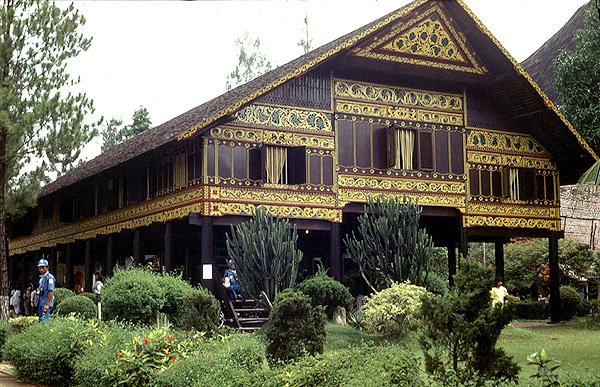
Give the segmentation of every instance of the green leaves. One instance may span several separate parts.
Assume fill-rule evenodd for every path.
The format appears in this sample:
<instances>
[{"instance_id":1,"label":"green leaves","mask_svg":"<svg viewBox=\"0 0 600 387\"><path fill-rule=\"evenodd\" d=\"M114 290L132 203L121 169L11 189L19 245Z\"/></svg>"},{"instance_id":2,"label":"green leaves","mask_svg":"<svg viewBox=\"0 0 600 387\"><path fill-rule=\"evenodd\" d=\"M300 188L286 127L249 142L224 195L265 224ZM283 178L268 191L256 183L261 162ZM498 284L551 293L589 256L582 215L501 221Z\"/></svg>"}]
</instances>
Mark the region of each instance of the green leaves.
<instances>
[{"instance_id":1,"label":"green leaves","mask_svg":"<svg viewBox=\"0 0 600 387\"><path fill-rule=\"evenodd\" d=\"M364 214L359 217L358 236L353 231L351 235L346 235L344 243L352 260L357 264L363 277L373 290L377 291L390 286L394 282L403 282L408 281L417 285L425 284L431 265L431 260L433 253L433 241L424 229L419 229L419 223L421 208L417 205L405 199L401 201L395 198L388 198L381 196L374 200L370 199L366 206Z\"/></svg>"},{"instance_id":2,"label":"green leaves","mask_svg":"<svg viewBox=\"0 0 600 387\"><path fill-rule=\"evenodd\" d=\"M541 350L532 354L527 357L528 365L537 366L537 372L529 377L542 381L544 386L557 386L561 384L558 380L558 375L554 373L561 365L555 357L550 357L544 349ZM553 363L559 363L557 364L550 365Z\"/></svg>"}]
</instances>

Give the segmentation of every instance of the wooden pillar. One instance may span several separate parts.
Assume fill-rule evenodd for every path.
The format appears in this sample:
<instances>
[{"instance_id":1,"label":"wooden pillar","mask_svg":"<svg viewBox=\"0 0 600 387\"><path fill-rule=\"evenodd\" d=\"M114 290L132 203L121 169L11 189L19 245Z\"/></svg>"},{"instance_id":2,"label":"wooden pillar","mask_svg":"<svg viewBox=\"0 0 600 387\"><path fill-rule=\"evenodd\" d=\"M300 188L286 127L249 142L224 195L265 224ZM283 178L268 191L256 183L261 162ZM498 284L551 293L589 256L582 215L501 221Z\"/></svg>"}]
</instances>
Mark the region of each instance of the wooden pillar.
<instances>
[{"instance_id":1,"label":"wooden pillar","mask_svg":"<svg viewBox=\"0 0 600 387\"><path fill-rule=\"evenodd\" d=\"M201 229L201 264L214 264L214 234L213 217L204 217ZM202 285L212 291L214 290L213 281L208 280L201 280ZM216 272L213 266L213 273L217 273ZM221 276L218 272L216 276Z\"/></svg>"},{"instance_id":2,"label":"wooden pillar","mask_svg":"<svg viewBox=\"0 0 600 387\"><path fill-rule=\"evenodd\" d=\"M505 282L504 275L504 245L503 241L498 241L496 242L495 243L495 258L496 276L496 280L500 279L504 282Z\"/></svg>"},{"instance_id":3,"label":"wooden pillar","mask_svg":"<svg viewBox=\"0 0 600 387\"><path fill-rule=\"evenodd\" d=\"M92 288L93 283L92 282L93 271L94 269L92 264L91 255L91 239L87 239L85 242L84 257L85 275L84 284L82 284L84 288L85 292L90 292Z\"/></svg>"},{"instance_id":4,"label":"wooden pillar","mask_svg":"<svg viewBox=\"0 0 600 387\"><path fill-rule=\"evenodd\" d=\"M114 242L112 233L107 236L106 245L106 259L105 263L106 265L104 274L108 277L112 276L113 268L114 264L113 259L113 246Z\"/></svg>"},{"instance_id":5,"label":"wooden pillar","mask_svg":"<svg viewBox=\"0 0 600 387\"><path fill-rule=\"evenodd\" d=\"M550 318L552 323L557 323L560 319L560 294L559 290L560 286L559 273L558 248L558 235L554 232L549 238L549 263L550 285Z\"/></svg>"},{"instance_id":6,"label":"wooden pillar","mask_svg":"<svg viewBox=\"0 0 600 387\"><path fill-rule=\"evenodd\" d=\"M66 287L71 290L75 289L74 288L74 274L72 258L72 246L71 244L67 244L65 248L66 278Z\"/></svg>"},{"instance_id":7,"label":"wooden pillar","mask_svg":"<svg viewBox=\"0 0 600 387\"><path fill-rule=\"evenodd\" d=\"M457 262L456 249L456 242L454 241L450 241L447 248L448 250L448 267L449 281L449 285L451 288L454 284L454 278L453 278L456 273Z\"/></svg>"},{"instance_id":8,"label":"wooden pillar","mask_svg":"<svg viewBox=\"0 0 600 387\"><path fill-rule=\"evenodd\" d=\"M184 279L185 279L195 285L196 283L194 280L192 272L192 250L188 243L187 245L186 243L185 250L185 262L184 275Z\"/></svg>"},{"instance_id":9,"label":"wooden pillar","mask_svg":"<svg viewBox=\"0 0 600 387\"><path fill-rule=\"evenodd\" d=\"M48 258L49 266L48 268L51 274L55 276L57 275L56 271L57 265L57 249L56 247L52 247L49 254Z\"/></svg>"},{"instance_id":10,"label":"wooden pillar","mask_svg":"<svg viewBox=\"0 0 600 387\"><path fill-rule=\"evenodd\" d=\"M165 224L164 241L164 248L163 267L166 273L171 272L172 268L172 250L173 246L172 239L172 234L173 222L168 220Z\"/></svg>"},{"instance_id":11,"label":"wooden pillar","mask_svg":"<svg viewBox=\"0 0 600 387\"><path fill-rule=\"evenodd\" d=\"M459 251L463 258L466 258L468 254L468 238L467 233L465 228L461 228L460 232L459 247ZM460 259L459 261L459 268L460 266Z\"/></svg>"},{"instance_id":12,"label":"wooden pillar","mask_svg":"<svg viewBox=\"0 0 600 387\"><path fill-rule=\"evenodd\" d=\"M340 282L343 278L343 265L341 253L341 223L330 222L331 227L330 232L330 268L332 277Z\"/></svg>"},{"instance_id":13,"label":"wooden pillar","mask_svg":"<svg viewBox=\"0 0 600 387\"><path fill-rule=\"evenodd\" d=\"M141 240L140 229L136 229L134 230L133 231L133 258L134 262L137 266L141 261L141 257L140 242Z\"/></svg>"}]
</instances>

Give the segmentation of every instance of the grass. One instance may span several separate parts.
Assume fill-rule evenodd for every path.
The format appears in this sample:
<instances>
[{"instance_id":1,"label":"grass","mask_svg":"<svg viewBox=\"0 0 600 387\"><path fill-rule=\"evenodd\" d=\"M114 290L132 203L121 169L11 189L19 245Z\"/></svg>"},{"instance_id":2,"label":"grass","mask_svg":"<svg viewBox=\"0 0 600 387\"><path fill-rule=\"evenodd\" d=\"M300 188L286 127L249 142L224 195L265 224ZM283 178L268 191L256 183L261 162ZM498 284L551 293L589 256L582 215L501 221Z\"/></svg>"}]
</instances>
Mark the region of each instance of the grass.
<instances>
[{"instance_id":1,"label":"grass","mask_svg":"<svg viewBox=\"0 0 600 387\"><path fill-rule=\"evenodd\" d=\"M513 326L506 327L499 340L498 345L511 355L522 369L520 377L521 383L526 382L536 369L532 366L527 364L526 357L530 354L545 349L549 355L557 358L561 363L561 367L557 370L561 380L567 381L575 379L582 380L589 380L600 373L600 330L593 330L582 328L577 323L562 323L564 324L525 328L520 328Z\"/></svg>"}]
</instances>

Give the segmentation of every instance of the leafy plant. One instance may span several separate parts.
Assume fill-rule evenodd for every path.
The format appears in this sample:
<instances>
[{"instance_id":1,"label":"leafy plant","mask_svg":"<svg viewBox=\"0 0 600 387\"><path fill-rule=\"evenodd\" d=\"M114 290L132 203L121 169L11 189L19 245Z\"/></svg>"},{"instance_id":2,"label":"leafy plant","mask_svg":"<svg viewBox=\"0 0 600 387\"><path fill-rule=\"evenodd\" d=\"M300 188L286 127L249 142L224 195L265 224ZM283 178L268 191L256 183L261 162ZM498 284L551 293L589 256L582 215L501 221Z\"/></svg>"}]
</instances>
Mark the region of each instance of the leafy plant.
<instances>
[{"instance_id":1,"label":"leafy plant","mask_svg":"<svg viewBox=\"0 0 600 387\"><path fill-rule=\"evenodd\" d=\"M196 288L186 295L183 301L184 311L181 318L181 326L187 329L194 329L201 332L209 332L215 329L219 315L220 309L219 303L212 293L203 288Z\"/></svg>"},{"instance_id":2,"label":"leafy plant","mask_svg":"<svg viewBox=\"0 0 600 387\"><path fill-rule=\"evenodd\" d=\"M172 324L177 327L183 327L186 323L185 319L188 313L185 303L185 299L194 292L194 289L189 282L185 281L179 276L169 274L161 275L152 273L155 277L157 282L164 292L164 303L160 310L168 315Z\"/></svg>"},{"instance_id":3,"label":"leafy plant","mask_svg":"<svg viewBox=\"0 0 600 387\"><path fill-rule=\"evenodd\" d=\"M558 376L555 372L560 366L560 364L555 357L549 357L545 350L541 349L540 351L532 354L527 357L528 365L532 365L537 367L537 372L529 377L540 380L545 386L559 386Z\"/></svg>"},{"instance_id":4,"label":"leafy plant","mask_svg":"<svg viewBox=\"0 0 600 387\"><path fill-rule=\"evenodd\" d=\"M67 299L68 298L76 296L75 292L71 291L70 289L64 288L56 288L53 293L54 297L54 310L56 310L62 301Z\"/></svg>"},{"instance_id":5,"label":"leafy plant","mask_svg":"<svg viewBox=\"0 0 600 387\"><path fill-rule=\"evenodd\" d=\"M491 269L486 269L476 262L467 259L461 263L460 269L455 278L455 285L449 293L443 297L429 294L422 299L422 321L424 332L421 338L421 346L424 353L427 371L444 384L454 383L458 382L462 384L476 380L513 381L517 379L519 368L503 350L496 347L496 343L503 328L511 321L512 315L509 305L491 308L489 300L489 290L493 286L494 274Z\"/></svg>"},{"instance_id":6,"label":"leafy plant","mask_svg":"<svg viewBox=\"0 0 600 387\"><path fill-rule=\"evenodd\" d=\"M560 287L560 316L561 320L571 320L575 315L581 299L577 291L572 287L564 285Z\"/></svg>"},{"instance_id":7,"label":"leafy plant","mask_svg":"<svg viewBox=\"0 0 600 387\"><path fill-rule=\"evenodd\" d=\"M36 316L21 316L9 319L9 331L13 334L20 333L24 331L31 326L39 323L39 318Z\"/></svg>"},{"instance_id":8,"label":"leafy plant","mask_svg":"<svg viewBox=\"0 0 600 387\"><path fill-rule=\"evenodd\" d=\"M156 314L164 304L165 300L165 292L161 285L158 275L142 268L130 268L126 269L116 269L113 276L107 280L102 291L102 300L103 310L109 318L137 323L151 323L156 319Z\"/></svg>"},{"instance_id":9,"label":"leafy plant","mask_svg":"<svg viewBox=\"0 0 600 387\"><path fill-rule=\"evenodd\" d=\"M409 282L418 285L425 285L430 268L433 251L433 241L424 229L419 229L419 223L421 207L404 198L403 200L381 196L374 200L369 197L364 214L358 218L358 237L353 230L351 235L346 235L344 243L352 260L356 263L362 276L374 292L390 286L394 282Z\"/></svg>"},{"instance_id":10,"label":"leafy plant","mask_svg":"<svg viewBox=\"0 0 600 387\"><path fill-rule=\"evenodd\" d=\"M265 335L267 342L267 358L270 363L284 362L296 359L306 354L323 353L325 338L325 330L324 325L326 317L321 306L313 307L310 298L302 293L287 288L277 296L267 324L264 328Z\"/></svg>"},{"instance_id":11,"label":"leafy plant","mask_svg":"<svg viewBox=\"0 0 600 387\"><path fill-rule=\"evenodd\" d=\"M97 307L89 298L82 296L78 295L73 297L68 298L59 304L55 311L56 315L61 316L67 316L71 314L75 314L81 318L93 318L97 316Z\"/></svg>"},{"instance_id":12,"label":"leafy plant","mask_svg":"<svg viewBox=\"0 0 600 387\"><path fill-rule=\"evenodd\" d=\"M353 310L348 313L347 321L349 325L353 328L357 330L362 330L366 329L365 324L366 326L365 322L364 313L362 308L358 308Z\"/></svg>"},{"instance_id":13,"label":"leafy plant","mask_svg":"<svg viewBox=\"0 0 600 387\"><path fill-rule=\"evenodd\" d=\"M316 274L300 283L295 289L309 296L314 307L320 305L324 307L328 318L332 319L335 307L344 307L348 312L353 305L353 298L347 287L329 276L326 273L321 267Z\"/></svg>"},{"instance_id":14,"label":"leafy plant","mask_svg":"<svg viewBox=\"0 0 600 387\"><path fill-rule=\"evenodd\" d=\"M226 240L228 254L235 261L242 291L257 299L261 291L265 291L270 300L274 300L279 291L296 286L299 265L303 255L296 247L297 237L296 229L291 226L288 220L271 217L263 207L258 207L253 217L247 222L231 227L231 233L227 233Z\"/></svg>"},{"instance_id":15,"label":"leafy plant","mask_svg":"<svg viewBox=\"0 0 600 387\"><path fill-rule=\"evenodd\" d=\"M364 324L367 330L387 336L397 338L410 329L416 327L417 323L417 315L421 306L421 297L427 293L425 288L410 284L402 283L393 283L391 287L366 298L366 302L362 309L364 314Z\"/></svg>"}]
</instances>

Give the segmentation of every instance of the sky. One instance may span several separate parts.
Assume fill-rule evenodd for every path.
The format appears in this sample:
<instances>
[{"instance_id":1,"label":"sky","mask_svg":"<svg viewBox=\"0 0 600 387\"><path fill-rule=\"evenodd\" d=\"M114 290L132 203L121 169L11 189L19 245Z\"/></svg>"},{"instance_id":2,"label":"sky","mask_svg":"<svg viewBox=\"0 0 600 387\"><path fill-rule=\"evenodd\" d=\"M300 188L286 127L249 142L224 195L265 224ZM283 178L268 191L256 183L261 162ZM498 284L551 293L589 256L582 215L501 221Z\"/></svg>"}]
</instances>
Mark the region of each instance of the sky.
<instances>
[{"instance_id":1,"label":"sky","mask_svg":"<svg viewBox=\"0 0 600 387\"><path fill-rule=\"evenodd\" d=\"M262 50L273 65L281 65L304 53L297 43L304 37L304 17L308 16L309 34L314 49L407 4L409 0L351 0L173 1L101 1L75 1L75 5L88 21L81 29L84 34L93 38L91 49L69 62L70 72L81 79L78 89L94 99L97 117L123 119L125 123L130 122L133 112L140 106L147 107L154 127L225 92L226 76L236 67L238 51L234 41L246 33L260 39ZM562 27L585 0L465 0L466 3L502 44L519 62L525 59ZM88 160L100 153L100 139L96 139L83 152Z\"/></svg>"}]
</instances>

